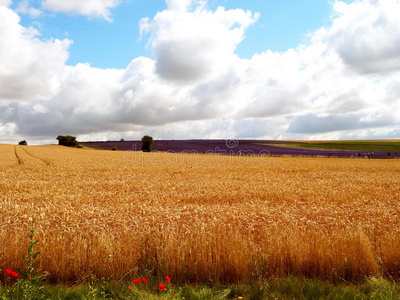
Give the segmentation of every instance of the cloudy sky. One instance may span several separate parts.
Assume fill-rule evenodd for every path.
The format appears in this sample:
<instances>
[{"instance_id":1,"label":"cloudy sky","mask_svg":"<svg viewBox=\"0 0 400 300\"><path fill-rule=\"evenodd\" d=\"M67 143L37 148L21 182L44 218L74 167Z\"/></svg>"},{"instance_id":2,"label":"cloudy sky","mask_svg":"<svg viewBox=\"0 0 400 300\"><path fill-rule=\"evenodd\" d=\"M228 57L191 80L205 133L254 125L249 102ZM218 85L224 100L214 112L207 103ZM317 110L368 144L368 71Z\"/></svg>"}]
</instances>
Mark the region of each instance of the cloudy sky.
<instances>
[{"instance_id":1,"label":"cloudy sky","mask_svg":"<svg viewBox=\"0 0 400 300\"><path fill-rule=\"evenodd\" d=\"M55 143L59 134L73 134L80 140L140 139L146 133L157 139L230 138L273 139L337 139L400 138L400 0L358 0L354 1L314 0L149 0L0 0L0 143L15 143L25 138L30 144Z\"/></svg>"}]
</instances>

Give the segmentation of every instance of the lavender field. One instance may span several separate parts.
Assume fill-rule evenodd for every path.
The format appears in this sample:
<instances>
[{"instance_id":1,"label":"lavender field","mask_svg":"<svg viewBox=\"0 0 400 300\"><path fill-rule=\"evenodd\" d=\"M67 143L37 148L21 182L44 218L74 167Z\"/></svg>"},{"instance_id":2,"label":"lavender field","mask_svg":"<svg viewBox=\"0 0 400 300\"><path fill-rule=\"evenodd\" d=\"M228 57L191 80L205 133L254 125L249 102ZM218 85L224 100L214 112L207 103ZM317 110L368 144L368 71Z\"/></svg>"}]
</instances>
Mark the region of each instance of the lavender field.
<instances>
[{"instance_id":1,"label":"lavender field","mask_svg":"<svg viewBox=\"0 0 400 300\"><path fill-rule=\"evenodd\" d=\"M298 147L299 143L286 141L271 141L249 140L155 140L153 144L153 151L177 153L192 153L240 155L264 155L319 156L330 156L345 157L349 156L364 157L368 156L369 152L363 151L320 150L306 149ZM141 141L96 141L83 143L86 147L109 148L116 147L120 150L129 151L141 151ZM399 157L400 153L394 152L390 153L382 151L380 152L374 152L372 158L386 158Z\"/></svg>"}]
</instances>

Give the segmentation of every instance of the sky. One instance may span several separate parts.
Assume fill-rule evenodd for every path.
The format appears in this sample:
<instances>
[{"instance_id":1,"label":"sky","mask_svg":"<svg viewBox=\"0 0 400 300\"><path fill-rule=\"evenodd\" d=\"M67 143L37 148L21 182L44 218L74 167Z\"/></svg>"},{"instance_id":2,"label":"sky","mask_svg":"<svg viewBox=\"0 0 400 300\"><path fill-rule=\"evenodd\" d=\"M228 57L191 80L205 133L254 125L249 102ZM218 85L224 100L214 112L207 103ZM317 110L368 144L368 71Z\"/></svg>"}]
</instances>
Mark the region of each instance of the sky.
<instances>
[{"instance_id":1,"label":"sky","mask_svg":"<svg viewBox=\"0 0 400 300\"><path fill-rule=\"evenodd\" d=\"M317 0L164 0L0 0L0 143L15 143L25 139L30 144L56 143L57 135L75 135L80 141L99 140L136 140L147 134L157 139L218 139L222 138L311 140L320 139L367 139L400 138L400 0L357 0L353 1Z\"/></svg>"}]
</instances>

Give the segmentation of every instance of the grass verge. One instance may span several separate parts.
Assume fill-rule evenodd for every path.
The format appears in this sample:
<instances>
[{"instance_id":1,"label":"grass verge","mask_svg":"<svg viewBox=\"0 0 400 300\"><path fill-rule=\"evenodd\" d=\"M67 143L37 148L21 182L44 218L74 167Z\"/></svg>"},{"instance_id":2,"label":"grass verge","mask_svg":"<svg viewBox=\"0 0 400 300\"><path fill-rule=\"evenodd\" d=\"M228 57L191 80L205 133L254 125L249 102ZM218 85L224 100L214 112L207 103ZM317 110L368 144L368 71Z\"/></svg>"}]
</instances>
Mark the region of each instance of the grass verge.
<instances>
[{"instance_id":1,"label":"grass verge","mask_svg":"<svg viewBox=\"0 0 400 300\"><path fill-rule=\"evenodd\" d=\"M244 283L227 286L219 285L186 285L180 286L170 285L163 291L159 291L156 285L143 285L126 282L125 283L111 282L104 280L92 280L89 284L71 287L60 285L44 285L40 299L138 299L142 300L153 299L187 299L199 300L240 299L344 299L400 299L400 283L391 282L387 280L372 278L360 284L335 284L309 279L286 278L260 283ZM0 299L4 300L13 299L24 299L23 294L16 285L8 287L0 284Z\"/></svg>"}]
</instances>

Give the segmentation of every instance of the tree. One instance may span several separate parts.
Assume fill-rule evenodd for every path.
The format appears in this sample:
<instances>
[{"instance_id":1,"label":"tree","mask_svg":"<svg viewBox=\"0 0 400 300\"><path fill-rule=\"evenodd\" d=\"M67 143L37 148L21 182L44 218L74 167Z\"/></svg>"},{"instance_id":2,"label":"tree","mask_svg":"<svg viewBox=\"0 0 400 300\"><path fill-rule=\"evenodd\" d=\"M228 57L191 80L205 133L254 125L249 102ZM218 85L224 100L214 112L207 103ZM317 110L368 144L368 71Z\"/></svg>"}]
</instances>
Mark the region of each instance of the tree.
<instances>
[{"instance_id":1,"label":"tree","mask_svg":"<svg viewBox=\"0 0 400 300\"><path fill-rule=\"evenodd\" d=\"M28 145L26 141L27 140L22 140L24 141L20 141L19 144L20 145Z\"/></svg>"},{"instance_id":2,"label":"tree","mask_svg":"<svg viewBox=\"0 0 400 300\"><path fill-rule=\"evenodd\" d=\"M142 137L142 151L145 152L152 152L153 137L146 135Z\"/></svg>"},{"instance_id":3,"label":"tree","mask_svg":"<svg viewBox=\"0 0 400 300\"><path fill-rule=\"evenodd\" d=\"M59 135L57 138L58 142L59 140L59 145L67 146L71 147L75 147L79 146L79 144L76 140L76 137L68 135L67 136L63 136Z\"/></svg>"}]
</instances>

